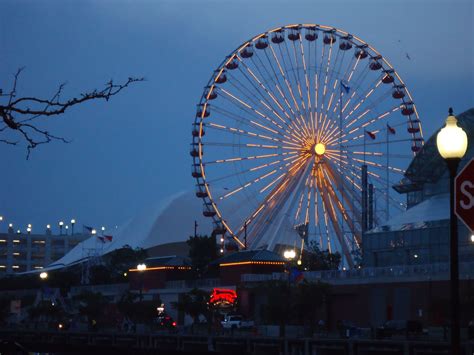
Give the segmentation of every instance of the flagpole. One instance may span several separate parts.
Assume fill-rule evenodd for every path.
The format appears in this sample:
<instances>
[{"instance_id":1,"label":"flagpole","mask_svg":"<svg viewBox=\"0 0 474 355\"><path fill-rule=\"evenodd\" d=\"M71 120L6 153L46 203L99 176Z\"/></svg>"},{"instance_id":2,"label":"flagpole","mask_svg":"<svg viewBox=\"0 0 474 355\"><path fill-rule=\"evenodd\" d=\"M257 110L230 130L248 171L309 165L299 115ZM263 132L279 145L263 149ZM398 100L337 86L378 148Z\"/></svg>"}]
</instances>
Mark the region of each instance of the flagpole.
<instances>
[{"instance_id":1,"label":"flagpole","mask_svg":"<svg viewBox=\"0 0 474 355\"><path fill-rule=\"evenodd\" d=\"M389 127L387 123L387 130L386 135L387 133L386 140L386 156L387 154L386 161L386 219L388 222L389 216L389 132Z\"/></svg>"},{"instance_id":2,"label":"flagpole","mask_svg":"<svg viewBox=\"0 0 474 355\"><path fill-rule=\"evenodd\" d=\"M342 149L342 88L343 82L342 84L342 79L341 79L339 87L340 88L339 103L339 151L340 149L339 166L340 172L339 177L341 200L342 205L344 206L343 192L343 188L342 165L343 154ZM340 219L340 223L342 231L343 237L343 239L345 234L344 227L344 223L342 211L341 212Z\"/></svg>"}]
</instances>

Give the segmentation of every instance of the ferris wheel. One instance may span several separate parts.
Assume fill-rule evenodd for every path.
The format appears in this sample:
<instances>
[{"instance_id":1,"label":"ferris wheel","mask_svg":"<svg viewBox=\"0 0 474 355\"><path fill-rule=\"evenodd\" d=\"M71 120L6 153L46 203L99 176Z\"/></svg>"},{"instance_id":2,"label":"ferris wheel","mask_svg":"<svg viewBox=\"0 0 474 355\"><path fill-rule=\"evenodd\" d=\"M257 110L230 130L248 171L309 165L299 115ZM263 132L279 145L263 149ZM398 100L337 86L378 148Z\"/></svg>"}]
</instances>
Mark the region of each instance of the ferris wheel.
<instances>
[{"instance_id":1,"label":"ferris wheel","mask_svg":"<svg viewBox=\"0 0 474 355\"><path fill-rule=\"evenodd\" d=\"M294 245L300 248L312 240L322 249L340 252L351 267L353 252L359 249L363 232L387 220L392 214L405 207L400 197L391 187L403 177L404 168L423 145L421 124L411 96L403 81L387 60L371 46L356 36L335 28L316 24L295 24L276 28L260 34L245 42L224 59L212 75L201 97L193 125L190 153L193 159L192 175L196 180L196 196L203 199L203 215L213 219L215 233L229 236L237 242L240 248L276 248L283 245Z\"/></svg>"}]
</instances>

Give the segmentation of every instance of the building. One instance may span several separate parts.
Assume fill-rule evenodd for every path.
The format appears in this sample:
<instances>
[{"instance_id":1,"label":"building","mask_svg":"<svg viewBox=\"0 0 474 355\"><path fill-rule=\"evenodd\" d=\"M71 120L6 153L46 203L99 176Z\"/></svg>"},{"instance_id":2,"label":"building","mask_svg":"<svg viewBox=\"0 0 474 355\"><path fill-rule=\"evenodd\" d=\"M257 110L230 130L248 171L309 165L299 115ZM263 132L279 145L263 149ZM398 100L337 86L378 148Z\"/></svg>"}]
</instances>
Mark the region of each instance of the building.
<instances>
[{"instance_id":1,"label":"building","mask_svg":"<svg viewBox=\"0 0 474 355\"><path fill-rule=\"evenodd\" d=\"M7 233L0 233L0 277L6 275L16 273L42 269L53 262L61 258L82 241L90 237L90 235L81 234L67 235L52 235L49 231L45 234L19 233L14 231L10 226Z\"/></svg>"},{"instance_id":2,"label":"building","mask_svg":"<svg viewBox=\"0 0 474 355\"><path fill-rule=\"evenodd\" d=\"M370 267L382 267L396 265L403 265L441 263L449 262L449 173L443 158L439 155L436 144L436 136L438 132L435 132L426 143L410 164L401 182L393 187L399 193L406 194L408 207L406 211L364 234L362 243L363 253L363 265ZM459 172L474 156L474 109L471 109L457 116L458 125L466 131L470 143L466 154L459 165ZM470 232L461 221L458 222L459 258L460 262L469 262L474 261L474 244L471 239Z\"/></svg>"},{"instance_id":3,"label":"building","mask_svg":"<svg viewBox=\"0 0 474 355\"><path fill-rule=\"evenodd\" d=\"M241 277L244 274L271 274L275 272L284 272L286 262L281 255L268 250L263 249L261 250L249 250L236 252L228 254L212 263L209 267L218 266L219 278L222 284L229 285L234 285L240 283Z\"/></svg>"}]
</instances>

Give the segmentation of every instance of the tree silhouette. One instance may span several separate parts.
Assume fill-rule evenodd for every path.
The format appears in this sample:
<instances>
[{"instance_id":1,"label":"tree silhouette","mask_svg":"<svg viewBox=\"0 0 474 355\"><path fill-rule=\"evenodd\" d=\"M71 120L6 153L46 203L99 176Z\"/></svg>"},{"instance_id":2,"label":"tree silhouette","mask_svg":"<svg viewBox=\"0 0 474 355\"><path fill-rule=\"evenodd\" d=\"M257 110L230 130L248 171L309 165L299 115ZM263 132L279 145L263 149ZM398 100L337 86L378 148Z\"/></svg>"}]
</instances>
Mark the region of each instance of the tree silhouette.
<instances>
[{"instance_id":1,"label":"tree silhouette","mask_svg":"<svg viewBox=\"0 0 474 355\"><path fill-rule=\"evenodd\" d=\"M16 145L23 140L27 145L27 159L28 159L32 149L55 140L68 143L65 138L54 135L47 130L40 127L39 122L46 117L59 116L63 114L70 108L84 103L90 101L103 99L107 101L135 82L143 81L145 78L138 78L130 77L123 83L116 84L112 79L106 83L102 90L96 89L82 93L75 97L65 99L61 97L66 84L62 83L50 98L43 98L32 96L18 96L17 87L20 75L25 68L19 68L14 77L13 84L11 90L5 94L0 88L0 135L0 142L12 145Z\"/></svg>"}]
</instances>

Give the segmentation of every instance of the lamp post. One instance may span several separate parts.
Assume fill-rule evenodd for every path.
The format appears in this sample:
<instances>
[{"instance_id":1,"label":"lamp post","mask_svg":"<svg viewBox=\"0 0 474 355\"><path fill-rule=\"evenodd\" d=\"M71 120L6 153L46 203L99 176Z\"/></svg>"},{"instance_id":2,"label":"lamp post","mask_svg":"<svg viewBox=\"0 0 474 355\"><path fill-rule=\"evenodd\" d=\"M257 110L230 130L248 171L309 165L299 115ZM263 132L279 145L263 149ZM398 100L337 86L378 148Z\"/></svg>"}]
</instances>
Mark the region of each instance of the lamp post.
<instances>
[{"instance_id":1,"label":"lamp post","mask_svg":"<svg viewBox=\"0 0 474 355\"><path fill-rule=\"evenodd\" d=\"M457 220L454 210L454 182L459 164L467 149L467 136L463 129L457 126L457 120L453 114L452 108L450 108L448 117L446 120L446 126L437 134L437 147L440 154L445 160L449 170L450 198L450 282L451 304L451 339L452 355L460 355L460 325L459 302L459 274L458 251L458 235Z\"/></svg>"},{"instance_id":2,"label":"lamp post","mask_svg":"<svg viewBox=\"0 0 474 355\"><path fill-rule=\"evenodd\" d=\"M75 219L71 219L70 224L71 222L71 235L75 234L74 233L74 226L76 222L76 221Z\"/></svg>"},{"instance_id":3,"label":"lamp post","mask_svg":"<svg viewBox=\"0 0 474 355\"><path fill-rule=\"evenodd\" d=\"M61 221L59 222L60 234L61 235L62 235L62 231L64 223L65 222Z\"/></svg>"},{"instance_id":4,"label":"lamp post","mask_svg":"<svg viewBox=\"0 0 474 355\"><path fill-rule=\"evenodd\" d=\"M41 301L43 301L44 300L45 286L46 281L48 277L49 276L47 272L41 272L39 275L40 278L42 282L41 287Z\"/></svg>"},{"instance_id":5,"label":"lamp post","mask_svg":"<svg viewBox=\"0 0 474 355\"><path fill-rule=\"evenodd\" d=\"M140 288L139 292L140 303L143 299L143 281L144 275L143 273L146 269L146 264L142 263L137 265L137 270L139 271L140 275Z\"/></svg>"}]
</instances>

